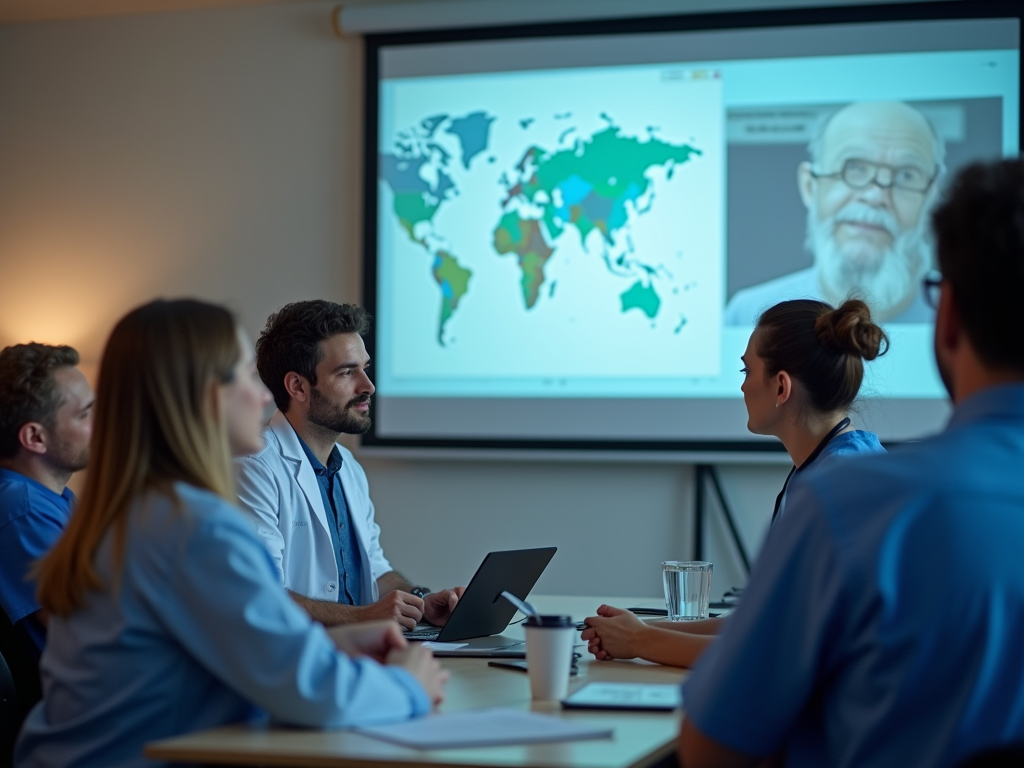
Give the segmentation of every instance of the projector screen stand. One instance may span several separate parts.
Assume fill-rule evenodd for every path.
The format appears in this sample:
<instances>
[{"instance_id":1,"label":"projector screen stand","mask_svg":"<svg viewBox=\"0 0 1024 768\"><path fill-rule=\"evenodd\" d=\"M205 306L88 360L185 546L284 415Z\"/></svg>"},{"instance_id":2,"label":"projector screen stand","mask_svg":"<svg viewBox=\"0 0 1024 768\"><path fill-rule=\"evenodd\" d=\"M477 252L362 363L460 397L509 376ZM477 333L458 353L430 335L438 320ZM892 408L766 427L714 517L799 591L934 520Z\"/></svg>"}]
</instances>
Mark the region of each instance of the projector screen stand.
<instances>
[{"instance_id":1,"label":"projector screen stand","mask_svg":"<svg viewBox=\"0 0 1024 768\"><path fill-rule=\"evenodd\" d=\"M695 469L694 528L694 560L703 560L703 538L709 501L706 495L706 486L709 480L713 488L745 572L749 577L750 569L750 562L730 508L725 498L715 466L708 464L696 464Z\"/></svg>"}]
</instances>

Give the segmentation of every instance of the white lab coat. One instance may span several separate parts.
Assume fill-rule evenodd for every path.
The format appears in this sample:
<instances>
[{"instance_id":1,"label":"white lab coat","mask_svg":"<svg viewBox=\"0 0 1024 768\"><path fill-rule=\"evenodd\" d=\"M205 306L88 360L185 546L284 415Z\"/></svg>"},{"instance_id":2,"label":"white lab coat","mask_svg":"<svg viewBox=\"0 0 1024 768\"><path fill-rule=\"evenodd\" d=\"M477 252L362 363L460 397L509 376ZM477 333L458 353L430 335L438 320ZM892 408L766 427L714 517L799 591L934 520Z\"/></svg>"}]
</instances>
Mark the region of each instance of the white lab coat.
<instances>
[{"instance_id":1,"label":"white lab coat","mask_svg":"<svg viewBox=\"0 0 1024 768\"><path fill-rule=\"evenodd\" d=\"M263 433L266 445L262 451L235 461L239 505L253 516L257 532L266 544L277 567L282 584L295 593L314 599L338 602L339 574L328 525L328 520L316 476L301 446L297 435L283 413L278 410ZM365 473L350 451L339 445L343 463L339 473L361 554L362 572L362 593L359 599L361 606L378 600L377 578L393 569L384 556L379 540L380 530L374 519L374 508L369 496Z\"/></svg>"}]
</instances>

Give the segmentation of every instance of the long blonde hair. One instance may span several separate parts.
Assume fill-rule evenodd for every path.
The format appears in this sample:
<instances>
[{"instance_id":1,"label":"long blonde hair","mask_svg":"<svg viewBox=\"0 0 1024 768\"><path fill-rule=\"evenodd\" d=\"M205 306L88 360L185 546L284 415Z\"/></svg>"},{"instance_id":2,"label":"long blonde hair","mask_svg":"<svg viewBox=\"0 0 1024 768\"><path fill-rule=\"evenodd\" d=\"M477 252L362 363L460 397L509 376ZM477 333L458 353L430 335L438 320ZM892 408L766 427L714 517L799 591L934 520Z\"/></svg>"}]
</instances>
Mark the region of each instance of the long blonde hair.
<instances>
[{"instance_id":1,"label":"long blonde hair","mask_svg":"<svg viewBox=\"0 0 1024 768\"><path fill-rule=\"evenodd\" d=\"M36 566L39 604L52 613L65 617L82 606L87 591L113 587L102 582L94 563L95 554L108 531L114 529L114 573L116 582L124 557L128 516L134 500L150 489L173 496L173 482L182 481L234 501L233 475L226 426L220 413L218 385L231 381L240 353L235 321L230 312L219 306L188 300L155 300L128 313L114 328L102 356L96 395L88 472L82 496L60 540Z\"/></svg>"}]
</instances>

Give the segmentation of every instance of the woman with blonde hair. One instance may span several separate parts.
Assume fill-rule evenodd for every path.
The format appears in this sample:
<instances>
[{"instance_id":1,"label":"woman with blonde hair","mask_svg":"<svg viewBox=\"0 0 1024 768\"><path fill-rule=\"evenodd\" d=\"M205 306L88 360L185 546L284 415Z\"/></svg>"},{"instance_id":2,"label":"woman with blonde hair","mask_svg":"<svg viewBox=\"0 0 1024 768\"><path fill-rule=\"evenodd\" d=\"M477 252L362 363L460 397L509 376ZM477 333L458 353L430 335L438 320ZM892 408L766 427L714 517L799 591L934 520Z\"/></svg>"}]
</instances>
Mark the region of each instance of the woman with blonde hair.
<instances>
[{"instance_id":1,"label":"woman with blonde hair","mask_svg":"<svg viewBox=\"0 0 1024 768\"><path fill-rule=\"evenodd\" d=\"M256 374L251 346L227 310L197 300L155 301L131 312L115 326L102 357L96 399L90 465L82 498L59 542L37 567L39 601L50 616L47 646L41 661L44 697L27 718L14 754L19 766L151 766L142 754L145 742L232 722L266 718L302 726L331 727L402 720L425 713L441 699L446 676L426 649L408 646L395 622L371 623L327 630L312 621L280 588L272 560L247 518L235 508L231 457L260 450L262 416L270 397Z\"/></svg>"},{"instance_id":2,"label":"woman with blonde hair","mask_svg":"<svg viewBox=\"0 0 1024 768\"><path fill-rule=\"evenodd\" d=\"M772 516L773 524L784 512L788 487L804 473L852 456L885 453L875 434L853 428L849 412L862 384L865 363L888 351L888 337L873 320L865 302L851 298L837 308L816 300L791 300L773 306L762 314L742 356L744 379L741 389L748 414L748 429L755 434L776 436L784 445L794 465L777 499ZM713 641L722 627L722 619L644 623L629 611L602 604L581 636L598 659L636 658L688 668Z\"/></svg>"}]
</instances>

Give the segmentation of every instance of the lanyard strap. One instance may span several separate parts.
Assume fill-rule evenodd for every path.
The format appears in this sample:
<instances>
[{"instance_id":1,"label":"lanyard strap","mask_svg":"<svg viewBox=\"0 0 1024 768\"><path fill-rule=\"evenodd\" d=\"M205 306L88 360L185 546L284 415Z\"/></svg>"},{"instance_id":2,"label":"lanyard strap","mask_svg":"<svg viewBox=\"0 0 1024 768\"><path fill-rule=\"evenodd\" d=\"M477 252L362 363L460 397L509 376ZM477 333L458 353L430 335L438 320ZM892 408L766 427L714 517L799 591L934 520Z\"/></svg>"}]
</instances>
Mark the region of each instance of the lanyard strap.
<instances>
[{"instance_id":1,"label":"lanyard strap","mask_svg":"<svg viewBox=\"0 0 1024 768\"><path fill-rule=\"evenodd\" d=\"M778 495L776 500L772 517L772 523L773 525L779 513L789 482L796 471L804 469L816 460L824 449L832 439L849 426L851 422L848 416L842 420L831 430L802 464L798 467L794 466L788 475L781 491Z\"/></svg>"}]
</instances>

